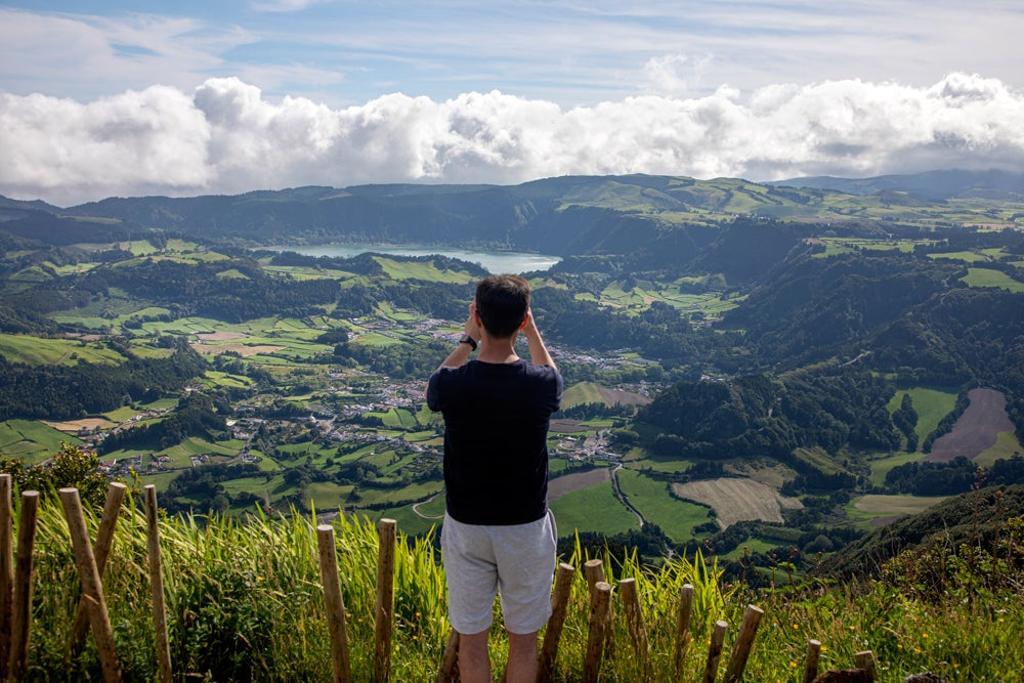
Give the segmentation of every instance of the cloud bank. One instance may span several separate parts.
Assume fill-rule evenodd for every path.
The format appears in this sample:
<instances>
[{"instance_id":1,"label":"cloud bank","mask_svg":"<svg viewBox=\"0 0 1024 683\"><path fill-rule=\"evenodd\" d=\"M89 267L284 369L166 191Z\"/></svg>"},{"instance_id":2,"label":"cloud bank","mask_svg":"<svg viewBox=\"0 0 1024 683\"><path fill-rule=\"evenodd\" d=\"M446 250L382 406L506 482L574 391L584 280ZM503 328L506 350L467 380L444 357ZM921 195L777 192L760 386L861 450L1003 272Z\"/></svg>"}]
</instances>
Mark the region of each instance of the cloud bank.
<instances>
[{"instance_id":1,"label":"cloud bank","mask_svg":"<svg viewBox=\"0 0 1024 683\"><path fill-rule=\"evenodd\" d=\"M46 96L0 94L0 194L67 204L113 195L226 193L309 184L336 185L397 181L510 183L563 174L649 173L775 179L807 174L868 175L951 167L1024 169L1024 95L998 80L954 72L928 88L845 79L806 85L772 85L744 93L722 85L711 95L693 98L647 95L567 109L548 101L493 92L470 92L445 101L390 93L359 106L336 109L297 96L271 102L259 89L236 78L209 79L190 94L173 87L154 86L84 103Z\"/></svg>"}]
</instances>

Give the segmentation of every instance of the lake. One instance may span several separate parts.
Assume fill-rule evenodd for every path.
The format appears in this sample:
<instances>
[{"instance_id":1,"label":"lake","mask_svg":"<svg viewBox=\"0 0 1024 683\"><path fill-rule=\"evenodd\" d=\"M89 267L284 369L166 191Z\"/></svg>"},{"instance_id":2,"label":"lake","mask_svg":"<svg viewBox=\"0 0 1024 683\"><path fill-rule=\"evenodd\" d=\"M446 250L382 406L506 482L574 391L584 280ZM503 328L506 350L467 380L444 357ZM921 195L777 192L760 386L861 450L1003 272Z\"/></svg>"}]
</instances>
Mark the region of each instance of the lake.
<instances>
[{"instance_id":1,"label":"lake","mask_svg":"<svg viewBox=\"0 0 1024 683\"><path fill-rule=\"evenodd\" d=\"M317 257L322 256L348 258L369 252L402 256L413 256L440 255L458 259L478 264L491 273L519 273L548 270L562 259L560 257L540 254L505 251L482 251L443 247L434 247L414 245L389 245L358 243L336 243L332 244L294 245L279 246L274 249L292 251L300 254Z\"/></svg>"}]
</instances>

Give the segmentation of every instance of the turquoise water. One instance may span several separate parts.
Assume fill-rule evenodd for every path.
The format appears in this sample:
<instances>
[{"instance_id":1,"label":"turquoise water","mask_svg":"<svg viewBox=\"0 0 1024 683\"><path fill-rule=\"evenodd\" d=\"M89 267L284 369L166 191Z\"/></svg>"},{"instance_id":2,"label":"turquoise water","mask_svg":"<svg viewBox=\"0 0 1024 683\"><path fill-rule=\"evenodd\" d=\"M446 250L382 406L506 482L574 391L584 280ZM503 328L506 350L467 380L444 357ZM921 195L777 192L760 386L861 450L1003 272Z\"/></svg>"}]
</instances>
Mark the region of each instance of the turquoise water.
<instances>
[{"instance_id":1,"label":"turquoise water","mask_svg":"<svg viewBox=\"0 0 1024 683\"><path fill-rule=\"evenodd\" d=\"M323 256L348 258L369 252L405 256L441 255L479 264L490 273L519 273L548 270L562 259L560 257L540 254L503 251L482 251L443 247L432 247L413 245L388 245L361 243L337 243L333 244L301 245L284 245L275 248L312 256Z\"/></svg>"}]
</instances>

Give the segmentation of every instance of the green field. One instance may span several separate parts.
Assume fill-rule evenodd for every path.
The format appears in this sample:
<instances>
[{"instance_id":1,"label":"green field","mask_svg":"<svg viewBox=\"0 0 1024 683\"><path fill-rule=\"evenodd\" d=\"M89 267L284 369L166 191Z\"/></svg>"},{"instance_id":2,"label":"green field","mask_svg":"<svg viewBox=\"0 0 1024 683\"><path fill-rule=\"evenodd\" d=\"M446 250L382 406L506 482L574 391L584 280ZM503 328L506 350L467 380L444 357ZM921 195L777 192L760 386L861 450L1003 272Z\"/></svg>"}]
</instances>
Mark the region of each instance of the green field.
<instances>
[{"instance_id":1,"label":"green field","mask_svg":"<svg viewBox=\"0 0 1024 683\"><path fill-rule=\"evenodd\" d=\"M970 287L980 287L999 288L1007 290L1013 293L1020 293L1024 292L1024 283L1012 278L1001 271L985 268L968 268L968 274L960 280Z\"/></svg>"},{"instance_id":2,"label":"green field","mask_svg":"<svg viewBox=\"0 0 1024 683\"><path fill-rule=\"evenodd\" d=\"M639 524L635 516L615 498L610 480L568 493L559 498L551 504L560 537L571 536L576 529L582 532L598 532L610 535L638 528Z\"/></svg>"},{"instance_id":3,"label":"green field","mask_svg":"<svg viewBox=\"0 0 1024 683\"><path fill-rule=\"evenodd\" d=\"M440 528L440 521L425 519L417 515L410 504L378 511L360 511L357 515L369 517L374 523L383 518L395 519L400 530L410 535L424 535L432 528Z\"/></svg>"},{"instance_id":4,"label":"green field","mask_svg":"<svg viewBox=\"0 0 1024 683\"><path fill-rule=\"evenodd\" d=\"M732 550L720 556L723 560L738 560L748 554L761 553L765 553L778 546L781 543L768 541L755 536L749 537Z\"/></svg>"},{"instance_id":5,"label":"green field","mask_svg":"<svg viewBox=\"0 0 1024 683\"><path fill-rule=\"evenodd\" d=\"M850 238L824 237L819 240L825 245L825 250L814 255L815 258L827 258L843 254L856 252L861 250L884 251L897 251L903 253L911 253L917 244L931 244L930 240L893 240L862 238Z\"/></svg>"},{"instance_id":6,"label":"green field","mask_svg":"<svg viewBox=\"0 0 1024 683\"><path fill-rule=\"evenodd\" d=\"M166 491L172 481L182 473L178 471L171 471L167 472L151 473L142 476L141 478L144 484L154 484L159 494Z\"/></svg>"},{"instance_id":7,"label":"green field","mask_svg":"<svg viewBox=\"0 0 1024 683\"><path fill-rule=\"evenodd\" d=\"M928 257L934 259L944 259L960 261L968 263L984 262L991 260L984 254L971 251L960 251L956 252L941 252L928 254Z\"/></svg>"},{"instance_id":8,"label":"green field","mask_svg":"<svg viewBox=\"0 0 1024 683\"><path fill-rule=\"evenodd\" d=\"M474 276L462 271L442 270L436 267L433 261L415 261L403 262L380 256L374 256L374 260L380 264L389 278L401 281L410 279L453 284L465 284L474 280Z\"/></svg>"},{"instance_id":9,"label":"green field","mask_svg":"<svg viewBox=\"0 0 1024 683\"><path fill-rule=\"evenodd\" d=\"M170 457L171 467L178 468L192 467L191 457L202 455L232 457L237 456L243 445L241 441L234 440L212 443L197 437L188 437L180 443L158 452L157 455Z\"/></svg>"},{"instance_id":10,"label":"green field","mask_svg":"<svg viewBox=\"0 0 1024 683\"><path fill-rule=\"evenodd\" d=\"M59 449L62 442L74 444L81 443L77 437L64 433L40 422L28 420L16 419L0 422L0 455L18 459L27 464L35 464L46 459Z\"/></svg>"},{"instance_id":11,"label":"green field","mask_svg":"<svg viewBox=\"0 0 1024 683\"><path fill-rule=\"evenodd\" d=\"M396 429L403 429L412 430L416 429L420 426L416 415L406 408L392 408L385 412L370 412L365 415L380 418L385 426Z\"/></svg>"},{"instance_id":12,"label":"green field","mask_svg":"<svg viewBox=\"0 0 1024 683\"><path fill-rule=\"evenodd\" d=\"M415 483L398 489L380 489L364 486L360 486L357 492L360 497L351 503L357 507L364 505L371 505L385 503L397 504L402 502L422 499L439 492L443 486L442 481L428 481Z\"/></svg>"},{"instance_id":13,"label":"green field","mask_svg":"<svg viewBox=\"0 0 1024 683\"><path fill-rule=\"evenodd\" d=\"M671 473L683 472L689 469L693 466L693 461L682 459L672 459L649 457L644 458L630 461L625 463L625 467L633 470L642 471L648 469L656 472Z\"/></svg>"},{"instance_id":14,"label":"green field","mask_svg":"<svg viewBox=\"0 0 1024 683\"><path fill-rule=\"evenodd\" d=\"M898 466L917 461L923 457L920 452L898 452L869 461L869 465L871 470L870 481L872 485L880 487L885 485L885 478L889 471Z\"/></svg>"},{"instance_id":15,"label":"green field","mask_svg":"<svg viewBox=\"0 0 1024 683\"><path fill-rule=\"evenodd\" d=\"M708 508L672 497L668 489L668 483L655 480L632 470L621 469L616 474L622 492L633 506L637 508L647 521L656 524L675 542L684 543L694 538L693 527L711 520Z\"/></svg>"},{"instance_id":16,"label":"green field","mask_svg":"<svg viewBox=\"0 0 1024 683\"><path fill-rule=\"evenodd\" d=\"M605 287L596 298L588 293L576 294L576 299L595 301L604 306L620 310L630 315L638 315L649 308L654 301L664 303L686 313L699 313L709 318L719 317L725 312L736 307L745 297L733 296L727 299L719 292L711 291L699 293L687 293L680 288L689 283L687 277L668 284L660 284L653 282L637 283L627 291L621 282L613 282Z\"/></svg>"},{"instance_id":17,"label":"green field","mask_svg":"<svg viewBox=\"0 0 1024 683\"><path fill-rule=\"evenodd\" d=\"M403 343L400 339L377 332L367 332L356 337L352 342L361 345L375 347L384 347L398 345Z\"/></svg>"},{"instance_id":18,"label":"green field","mask_svg":"<svg viewBox=\"0 0 1024 683\"><path fill-rule=\"evenodd\" d=\"M890 400L887 406L890 414L899 408L903 395L909 393L914 409L918 415L918 421L915 430L920 447L931 432L935 430L941 420L955 407L956 399L956 394L950 392L922 387L914 387L907 390L899 390Z\"/></svg>"},{"instance_id":19,"label":"green field","mask_svg":"<svg viewBox=\"0 0 1024 683\"><path fill-rule=\"evenodd\" d=\"M337 509L344 506L346 499L355 487L351 485L342 485L332 482L312 482L305 489L305 501L307 505L314 505L317 511L328 511Z\"/></svg>"},{"instance_id":20,"label":"green field","mask_svg":"<svg viewBox=\"0 0 1024 683\"><path fill-rule=\"evenodd\" d=\"M604 400L599 391L598 384L591 382L581 382L574 384L564 391L561 402L562 408L571 408L577 405L592 404L604 404Z\"/></svg>"},{"instance_id":21,"label":"green field","mask_svg":"<svg viewBox=\"0 0 1024 683\"><path fill-rule=\"evenodd\" d=\"M116 365L126 360L122 355L97 343L86 343L71 339L55 339L16 334L0 334L0 355L6 358L9 362L33 365L49 365L53 364L72 365L82 362L95 364Z\"/></svg>"},{"instance_id":22,"label":"green field","mask_svg":"<svg viewBox=\"0 0 1024 683\"><path fill-rule=\"evenodd\" d=\"M919 513L945 500L946 496L884 495L869 494L855 498L845 507L849 519L859 526L869 528L873 526L876 521Z\"/></svg>"},{"instance_id":23,"label":"green field","mask_svg":"<svg viewBox=\"0 0 1024 683\"><path fill-rule=\"evenodd\" d=\"M239 375L235 375L213 370L207 370L204 375L204 384L209 387L214 388L219 387L244 389L251 387L254 381L245 376Z\"/></svg>"},{"instance_id":24,"label":"green field","mask_svg":"<svg viewBox=\"0 0 1024 683\"><path fill-rule=\"evenodd\" d=\"M1024 453L1024 449L1018 439L1015 432L1011 431L1006 431L997 433L996 443L984 451L974 458L974 462L979 465L985 467L990 467L997 459L1008 459L1015 455Z\"/></svg>"}]
</instances>

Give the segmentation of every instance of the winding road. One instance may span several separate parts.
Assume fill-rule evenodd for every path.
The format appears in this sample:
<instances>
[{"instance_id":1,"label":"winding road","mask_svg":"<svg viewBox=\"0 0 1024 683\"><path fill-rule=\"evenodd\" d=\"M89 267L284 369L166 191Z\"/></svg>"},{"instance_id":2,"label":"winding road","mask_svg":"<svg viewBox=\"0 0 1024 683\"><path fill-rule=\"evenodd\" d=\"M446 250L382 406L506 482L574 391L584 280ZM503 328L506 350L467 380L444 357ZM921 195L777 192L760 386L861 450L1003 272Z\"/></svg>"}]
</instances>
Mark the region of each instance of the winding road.
<instances>
[{"instance_id":1,"label":"winding road","mask_svg":"<svg viewBox=\"0 0 1024 683\"><path fill-rule=\"evenodd\" d=\"M419 511L419 506L425 504L432 502L439 494L435 494L435 495L423 501L412 504L411 508L416 515L423 519L432 520L439 520L444 518L444 514L433 516L427 515Z\"/></svg>"},{"instance_id":2,"label":"winding road","mask_svg":"<svg viewBox=\"0 0 1024 683\"><path fill-rule=\"evenodd\" d=\"M645 520L642 514L631 504L626 496L622 492L618 481L617 474L623 468L623 464L618 464L612 471L611 476L611 480L614 494L621 503L637 517L641 529L645 524Z\"/></svg>"}]
</instances>

